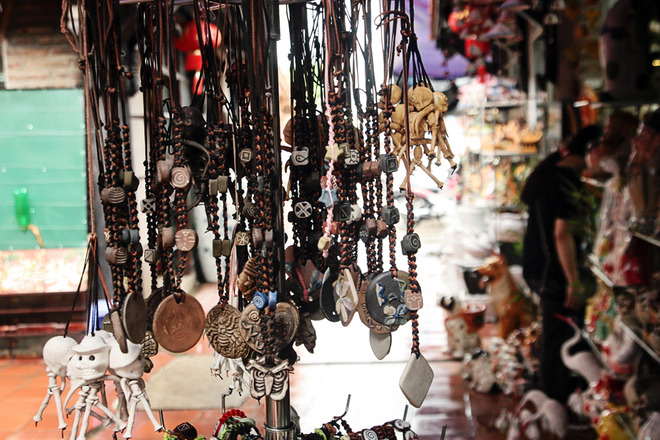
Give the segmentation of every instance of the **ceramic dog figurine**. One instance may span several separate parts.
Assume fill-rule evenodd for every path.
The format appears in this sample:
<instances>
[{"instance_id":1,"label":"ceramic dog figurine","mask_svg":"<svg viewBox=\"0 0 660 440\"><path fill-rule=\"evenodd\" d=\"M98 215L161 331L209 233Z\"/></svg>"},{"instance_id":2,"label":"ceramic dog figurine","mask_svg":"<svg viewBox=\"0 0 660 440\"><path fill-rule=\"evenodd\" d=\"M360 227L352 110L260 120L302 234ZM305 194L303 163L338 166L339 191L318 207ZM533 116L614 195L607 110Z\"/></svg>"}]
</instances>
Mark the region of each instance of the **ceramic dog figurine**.
<instances>
[{"instance_id":1,"label":"ceramic dog figurine","mask_svg":"<svg viewBox=\"0 0 660 440\"><path fill-rule=\"evenodd\" d=\"M447 313L445 324L447 331L447 346L446 353L450 354L453 358L461 359L467 354L471 353L475 350L480 347L480 337L476 330L475 325L471 325L466 318L466 313L470 313L467 306L462 303L458 298L451 296L445 296L439 301L439 305L445 309Z\"/></svg>"},{"instance_id":2,"label":"ceramic dog figurine","mask_svg":"<svg viewBox=\"0 0 660 440\"><path fill-rule=\"evenodd\" d=\"M475 270L483 279L498 319L498 336L505 340L511 332L517 329L529 326L534 320L534 307L532 301L519 290L510 272L506 258L501 254L493 254L485 260L484 265Z\"/></svg>"}]
</instances>

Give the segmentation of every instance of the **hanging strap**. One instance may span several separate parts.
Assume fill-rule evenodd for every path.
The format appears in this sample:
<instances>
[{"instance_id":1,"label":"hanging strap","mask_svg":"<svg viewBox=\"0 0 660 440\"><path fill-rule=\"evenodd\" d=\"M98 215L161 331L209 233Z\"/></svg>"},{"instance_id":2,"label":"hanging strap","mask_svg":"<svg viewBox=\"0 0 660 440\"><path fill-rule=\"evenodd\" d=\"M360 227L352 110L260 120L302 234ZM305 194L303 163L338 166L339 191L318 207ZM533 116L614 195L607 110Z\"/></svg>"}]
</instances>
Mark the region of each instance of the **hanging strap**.
<instances>
[{"instance_id":1,"label":"hanging strap","mask_svg":"<svg viewBox=\"0 0 660 440\"><path fill-rule=\"evenodd\" d=\"M64 336L67 336L69 327L72 320L78 298L80 295L82 283L88 266L90 262L90 258L92 253L93 243L93 239L90 239L87 249L83 267L81 275L72 306L69 316L64 329ZM89 314L89 308L88 310L88 316ZM89 290L89 284L88 287ZM88 318L89 321L89 315Z\"/></svg>"}]
</instances>

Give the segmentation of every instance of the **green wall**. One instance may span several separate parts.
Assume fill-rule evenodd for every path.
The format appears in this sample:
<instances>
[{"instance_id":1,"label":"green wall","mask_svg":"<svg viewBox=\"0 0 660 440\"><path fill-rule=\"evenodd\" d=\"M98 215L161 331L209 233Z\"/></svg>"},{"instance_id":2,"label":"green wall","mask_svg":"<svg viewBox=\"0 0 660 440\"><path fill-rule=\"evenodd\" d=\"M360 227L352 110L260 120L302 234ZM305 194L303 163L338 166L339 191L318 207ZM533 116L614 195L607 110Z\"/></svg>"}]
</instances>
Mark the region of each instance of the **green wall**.
<instances>
[{"instance_id":1,"label":"green wall","mask_svg":"<svg viewBox=\"0 0 660 440\"><path fill-rule=\"evenodd\" d=\"M51 89L47 90L0 90L0 249L33 249L38 246L35 236L29 231L22 231L16 217L14 190L18 188L27 188L32 223L38 227L46 248L86 247L87 221L87 208L84 97L82 89Z\"/></svg>"}]
</instances>

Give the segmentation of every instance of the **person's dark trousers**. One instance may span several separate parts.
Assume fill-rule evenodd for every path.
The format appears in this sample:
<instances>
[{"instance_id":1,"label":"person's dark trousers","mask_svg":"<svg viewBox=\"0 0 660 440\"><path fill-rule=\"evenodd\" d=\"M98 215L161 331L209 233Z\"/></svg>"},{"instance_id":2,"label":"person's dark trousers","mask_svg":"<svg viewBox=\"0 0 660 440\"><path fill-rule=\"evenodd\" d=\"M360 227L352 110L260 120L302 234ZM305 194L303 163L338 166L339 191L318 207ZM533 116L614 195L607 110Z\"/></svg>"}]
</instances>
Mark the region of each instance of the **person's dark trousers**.
<instances>
[{"instance_id":1,"label":"person's dark trousers","mask_svg":"<svg viewBox=\"0 0 660 440\"><path fill-rule=\"evenodd\" d=\"M564 292L544 292L541 296L542 322L542 342L540 362L540 369L541 389L547 396L565 404L570 394L578 388L586 389L586 381L575 374L565 366L561 358L561 348L564 343L575 335L573 328L565 322L554 316L558 314L572 318L578 327L582 328L584 324L584 307L577 312L563 307ZM586 341L581 340L568 352L572 354L581 351L590 349Z\"/></svg>"}]
</instances>

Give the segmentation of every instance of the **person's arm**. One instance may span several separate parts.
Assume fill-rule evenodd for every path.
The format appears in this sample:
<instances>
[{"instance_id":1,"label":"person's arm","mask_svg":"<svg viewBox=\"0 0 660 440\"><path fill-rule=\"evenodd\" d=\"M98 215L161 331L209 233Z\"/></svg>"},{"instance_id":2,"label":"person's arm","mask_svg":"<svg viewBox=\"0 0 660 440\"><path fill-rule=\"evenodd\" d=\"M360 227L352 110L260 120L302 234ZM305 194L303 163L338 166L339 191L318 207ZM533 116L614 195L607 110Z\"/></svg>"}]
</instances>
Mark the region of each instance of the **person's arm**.
<instances>
[{"instance_id":1,"label":"person's arm","mask_svg":"<svg viewBox=\"0 0 660 440\"><path fill-rule=\"evenodd\" d=\"M577 257L577 251L575 246L575 242L569 231L570 226L568 220L559 218L555 220L554 231L554 239L558 257L563 272L568 284L564 306L568 308L579 308L582 302L578 299L579 291L579 275Z\"/></svg>"}]
</instances>

